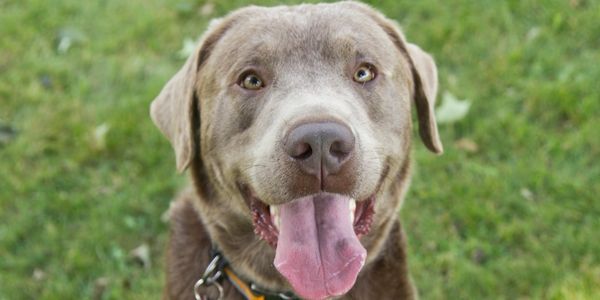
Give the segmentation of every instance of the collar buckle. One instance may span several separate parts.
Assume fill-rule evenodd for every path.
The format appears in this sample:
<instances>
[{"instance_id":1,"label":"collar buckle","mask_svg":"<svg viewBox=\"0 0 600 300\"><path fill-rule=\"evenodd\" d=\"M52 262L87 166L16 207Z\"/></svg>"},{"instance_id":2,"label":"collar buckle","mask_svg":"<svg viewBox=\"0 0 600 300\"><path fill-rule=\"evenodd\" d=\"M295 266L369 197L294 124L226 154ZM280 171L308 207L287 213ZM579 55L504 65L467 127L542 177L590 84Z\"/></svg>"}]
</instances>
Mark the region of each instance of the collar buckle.
<instances>
[{"instance_id":1,"label":"collar buckle","mask_svg":"<svg viewBox=\"0 0 600 300\"><path fill-rule=\"evenodd\" d=\"M202 276L194 285L194 295L196 300L209 300L210 290L211 288L217 292L216 300L223 300L224 291L222 286L218 281L224 276L220 267L222 261L222 257L220 254L216 254L211 261L205 270ZM206 289L203 292L202 289Z\"/></svg>"}]
</instances>

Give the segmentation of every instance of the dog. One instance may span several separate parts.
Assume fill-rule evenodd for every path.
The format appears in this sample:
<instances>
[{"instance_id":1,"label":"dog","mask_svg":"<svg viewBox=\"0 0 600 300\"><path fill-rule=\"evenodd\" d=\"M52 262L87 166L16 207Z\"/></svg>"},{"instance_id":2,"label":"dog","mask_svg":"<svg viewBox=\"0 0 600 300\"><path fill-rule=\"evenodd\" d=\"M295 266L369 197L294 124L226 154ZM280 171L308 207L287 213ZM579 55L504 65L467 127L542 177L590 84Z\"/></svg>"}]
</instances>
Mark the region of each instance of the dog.
<instances>
[{"instance_id":1,"label":"dog","mask_svg":"<svg viewBox=\"0 0 600 300\"><path fill-rule=\"evenodd\" d=\"M150 112L153 121L174 147L177 171L190 170L193 186L184 191L170 206L171 233L167 251L165 299L204 299L208 293L222 299L415 299L417 295L407 268L405 237L398 215L410 180L411 107L415 106L420 136L426 148L439 155L443 152L434 114L434 107L437 90L437 70L433 58L416 45L407 42L398 25L366 4L348 1L328 4L308 4L267 8L254 6L239 9L211 23L193 53L152 102Z\"/></svg>"}]
</instances>

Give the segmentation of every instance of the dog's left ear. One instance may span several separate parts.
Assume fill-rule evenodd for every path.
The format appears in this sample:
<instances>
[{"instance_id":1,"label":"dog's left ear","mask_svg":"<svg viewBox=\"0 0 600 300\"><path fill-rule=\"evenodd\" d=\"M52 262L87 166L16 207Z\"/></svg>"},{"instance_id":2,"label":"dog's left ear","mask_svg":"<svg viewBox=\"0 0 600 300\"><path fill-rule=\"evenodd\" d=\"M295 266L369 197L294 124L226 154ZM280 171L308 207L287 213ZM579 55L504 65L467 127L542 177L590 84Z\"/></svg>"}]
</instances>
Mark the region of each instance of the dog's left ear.
<instances>
[{"instance_id":1,"label":"dog's left ear","mask_svg":"<svg viewBox=\"0 0 600 300\"><path fill-rule=\"evenodd\" d=\"M419 124L419 133L422 140L426 147L431 151L438 154L443 153L443 147L439 135L434 110L438 84L436 65L432 57L417 46L406 42L406 40L399 27L396 23L386 18L384 15L367 5L359 2L352 1L342 2L348 6L361 12L367 15L377 23L385 32L408 62L412 74L414 86L413 96L415 103Z\"/></svg>"},{"instance_id":2,"label":"dog's left ear","mask_svg":"<svg viewBox=\"0 0 600 300\"><path fill-rule=\"evenodd\" d=\"M422 139L427 148L433 152L439 154L443 153L443 147L440 139L436 122L434 109L438 86L437 69L433 58L419 47L411 43L407 43L407 51L413 65L412 71L415 88L414 95L416 108L419 121L419 132Z\"/></svg>"}]
</instances>

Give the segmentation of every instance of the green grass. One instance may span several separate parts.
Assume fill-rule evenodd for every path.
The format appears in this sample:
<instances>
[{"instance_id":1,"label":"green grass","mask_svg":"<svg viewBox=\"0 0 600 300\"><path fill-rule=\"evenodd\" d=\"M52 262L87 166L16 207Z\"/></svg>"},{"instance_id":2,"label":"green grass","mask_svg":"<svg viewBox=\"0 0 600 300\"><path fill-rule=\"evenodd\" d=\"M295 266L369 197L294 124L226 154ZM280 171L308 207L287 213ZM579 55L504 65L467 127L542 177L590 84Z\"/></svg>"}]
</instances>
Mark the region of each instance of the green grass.
<instances>
[{"instance_id":1,"label":"green grass","mask_svg":"<svg viewBox=\"0 0 600 300\"><path fill-rule=\"evenodd\" d=\"M416 172L402 215L409 238L410 265L422 299L600 299L600 85L600 2L590 0L550 1L408 1L384 0L371 3L402 24L408 38L433 54L438 62L442 90L473 102L469 114L457 123L440 125L446 153L439 158L428 153L419 143L415 143ZM187 182L184 176L176 176L172 149L148 118L148 104L184 61L177 54L186 38L197 38L211 18L248 3L242 0L218 2L211 16L199 15L202 1L118 0L90 1L0 0L0 299L157 299L161 292L163 278L162 261L168 226L159 219L174 194ZM143 242L150 246L152 266L145 270L132 261L128 253ZM478 144L478 151L465 151L455 143L464 138ZM59 40L72 39L70 49L58 51ZM99 282L109 280L105 290ZM270 5L277 1L258 1Z\"/></svg>"}]
</instances>

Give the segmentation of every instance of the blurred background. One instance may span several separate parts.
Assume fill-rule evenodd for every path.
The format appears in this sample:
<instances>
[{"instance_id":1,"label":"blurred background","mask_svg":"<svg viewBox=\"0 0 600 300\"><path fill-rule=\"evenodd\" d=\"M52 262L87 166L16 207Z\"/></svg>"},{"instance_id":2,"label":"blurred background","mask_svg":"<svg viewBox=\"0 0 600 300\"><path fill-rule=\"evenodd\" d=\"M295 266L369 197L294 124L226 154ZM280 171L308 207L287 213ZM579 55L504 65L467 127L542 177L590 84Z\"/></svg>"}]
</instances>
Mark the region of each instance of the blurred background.
<instances>
[{"instance_id":1,"label":"blurred background","mask_svg":"<svg viewBox=\"0 0 600 300\"><path fill-rule=\"evenodd\" d=\"M408 235L410 269L423 299L600 299L600 83L600 1L587 0L510 1L428 0L414 1L385 0L368 2L402 25L408 39L434 55L439 69L440 87L437 112L446 153L438 157L428 153L416 138L414 143L415 177L401 214ZM186 176L177 175L170 145L149 120L149 103L183 63L210 19L247 4L290 4L300 1L108 0L0 0L0 299L158 299L163 285L163 254L169 226L161 217L175 193L187 182Z\"/></svg>"}]
</instances>

